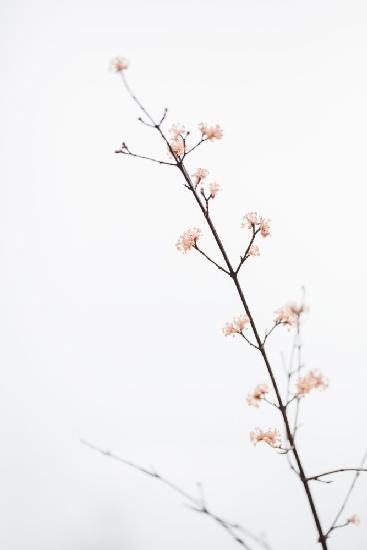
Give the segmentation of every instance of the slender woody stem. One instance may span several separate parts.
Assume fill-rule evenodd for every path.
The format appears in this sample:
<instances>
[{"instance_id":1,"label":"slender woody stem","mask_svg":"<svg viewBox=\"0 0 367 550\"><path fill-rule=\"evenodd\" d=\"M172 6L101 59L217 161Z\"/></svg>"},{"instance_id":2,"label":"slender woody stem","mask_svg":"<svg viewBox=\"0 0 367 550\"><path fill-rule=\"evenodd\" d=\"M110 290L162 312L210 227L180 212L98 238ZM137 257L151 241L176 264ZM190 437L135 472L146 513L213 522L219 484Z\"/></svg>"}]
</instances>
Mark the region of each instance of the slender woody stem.
<instances>
[{"instance_id":1,"label":"slender woody stem","mask_svg":"<svg viewBox=\"0 0 367 550\"><path fill-rule=\"evenodd\" d=\"M287 415L286 406L283 402L279 388L269 359L245 296L238 277L238 270L233 267L226 250L208 211L200 199L195 186L190 177L187 170L179 156L174 153L167 139L163 133L159 125L155 123L153 119L135 96L126 82L126 78L122 75L123 82L129 94L143 112L157 129L177 163L177 167L181 173L186 183L186 186L192 193L196 202L200 209L213 236L224 261L227 267L229 276L232 280L237 293L247 316L248 316L257 347L261 355L272 384L276 396L277 404L283 420L289 445L299 471L299 477L303 485L318 534L318 540L323 550L328 550L327 541L327 537L323 532L318 512L315 504L298 450L295 444L294 437Z\"/></svg>"},{"instance_id":2,"label":"slender woody stem","mask_svg":"<svg viewBox=\"0 0 367 550\"><path fill-rule=\"evenodd\" d=\"M107 450L101 448L81 438L80 442L87 447L99 453L116 461L124 464L146 475L159 481L170 488L171 490L185 498L188 503L188 507L196 512L204 514L213 520L221 527L241 546L246 550L252 550L247 541L238 535L236 531L242 531L247 537L251 539L266 550L271 550L269 544L264 540L238 524L231 522L212 512L208 507L205 502L202 494L202 490L199 498L192 495L173 482L161 475L153 469L148 469L126 459Z\"/></svg>"}]
</instances>

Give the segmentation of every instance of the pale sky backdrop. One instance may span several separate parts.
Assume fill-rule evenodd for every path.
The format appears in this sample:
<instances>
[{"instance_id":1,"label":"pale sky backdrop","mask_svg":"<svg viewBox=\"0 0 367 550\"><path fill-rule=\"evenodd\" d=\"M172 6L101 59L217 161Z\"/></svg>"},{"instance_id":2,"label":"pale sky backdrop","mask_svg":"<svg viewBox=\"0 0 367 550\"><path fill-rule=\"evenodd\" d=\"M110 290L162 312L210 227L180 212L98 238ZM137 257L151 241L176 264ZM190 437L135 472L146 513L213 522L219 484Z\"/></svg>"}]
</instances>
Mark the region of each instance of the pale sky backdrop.
<instances>
[{"instance_id":1,"label":"pale sky backdrop","mask_svg":"<svg viewBox=\"0 0 367 550\"><path fill-rule=\"evenodd\" d=\"M240 226L244 212L255 210L272 219L272 237L261 242L262 256L249 262L243 279L250 305L262 330L270 326L274 309L299 296L300 286L306 284L311 311L305 326L305 358L309 368L320 368L330 380L329 389L306 398L302 415L301 448L308 474L358 463L366 448L366 288L367 2L360 0L237 0L169 1L127 0L50 1L2 0L0 18L1 62L1 162L0 236L1 242L0 547L5 550L137 550L236 549L236 544L215 525L184 507L180 498L158 484L79 445L80 436L147 466L151 465L190 490L199 479L214 510L258 532L265 531L275 550L312 550L316 536L303 490L281 456L265 445L253 448L247 435L254 427L280 426L276 410L247 408L244 398L256 383L268 381L260 360L242 341L222 337L222 324L242 311L229 280L194 253L183 256L176 251L175 242L184 229L197 225L204 230L203 248L214 249L195 205L173 170L113 154L124 138L135 151L167 156L150 131L136 121L138 112L108 67L110 59L117 54L128 56L130 83L156 116L167 106L170 122L181 122L194 131L201 120L221 124L226 134L223 141L207 145L190 160L189 170L205 166L224 189L213 204L213 215L233 258L238 258L246 242L246 232ZM330 550L361 550L367 547L367 476L361 478L345 515L360 514L361 526L337 531L330 545ZM333 484L313 486L324 525L330 522L352 476L340 473ZM272 340L270 355L281 377L280 350L288 351L291 335L284 331Z\"/></svg>"}]
</instances>

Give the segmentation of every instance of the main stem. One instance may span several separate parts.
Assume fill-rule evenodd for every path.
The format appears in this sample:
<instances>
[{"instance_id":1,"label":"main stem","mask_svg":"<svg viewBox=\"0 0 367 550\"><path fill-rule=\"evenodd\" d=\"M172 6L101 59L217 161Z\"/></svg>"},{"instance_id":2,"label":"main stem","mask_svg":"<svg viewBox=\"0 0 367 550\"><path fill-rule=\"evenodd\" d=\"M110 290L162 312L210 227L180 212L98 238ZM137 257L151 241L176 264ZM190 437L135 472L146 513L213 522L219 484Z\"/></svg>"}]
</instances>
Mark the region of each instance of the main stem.
<instances>
[{"instance_id":1,"label":"main stem","mask_svg":"<svg viewBox=\"0 0 367 550\"><path fill-rule=\"evenodd\" d=\"M249 319L256 342L263 359L276 395L278 406L282 416L290 449L298 466L299 476L304 488L319 536L318 540L323 550L328 550L327 545L327 538L328 534L324 535L318 514L304 469L299 455L288 419L285 406L282 400L281 395L265 350L264 344L260 337L256 326L243 292L238 277L238 271L234 270L223 244L210 217L209 212L201 201L199 196L183 163L183 160L175 154L170 145L159 124L157 124L132 91L127 82L122 71L121 75L123 82L129 94L138 106L151 122L153 127L157 130L167 146L186 182L187 186L191 191L204 216L228 269L229 275L233 281L242 304Z\"/></svg>"},{"instance_id":2,"label":"main stem","mask_svg":"<svg viewBox=\"0 0 367 550\"><path fill-rule=\"evenodd\" d=\"M240 299L250 323L259 351L262 356L274 390L276 395L279 410L282 416L286 431L287 438L289 442L290 448L298 467L300 479L303 485L317 530L319 536L318 540L323 550L327 550L327 538L324 534L315 504L297 447L290 426L286 411L286 407L283 402L278 386L262 340L261 339L238 278L238 274L233 267L230 261L227 253L207 210L205 209L186 169L182 162L177 161L177 166L181 172L204 216L228 269L229 275L233 281Z\"/></svg>"}]
</instances>

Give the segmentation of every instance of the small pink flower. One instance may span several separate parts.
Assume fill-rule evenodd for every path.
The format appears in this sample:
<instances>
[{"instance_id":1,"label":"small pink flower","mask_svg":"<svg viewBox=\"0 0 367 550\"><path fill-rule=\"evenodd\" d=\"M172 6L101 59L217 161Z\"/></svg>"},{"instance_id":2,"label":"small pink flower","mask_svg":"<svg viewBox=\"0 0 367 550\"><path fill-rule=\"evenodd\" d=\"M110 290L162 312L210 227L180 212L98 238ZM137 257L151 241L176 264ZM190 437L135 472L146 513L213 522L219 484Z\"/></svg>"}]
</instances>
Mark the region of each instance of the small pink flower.
<instances>
[{"instance_id":1,"label":"small pink flower","mask_svg":"<svg viewBox=\"0 0 367 550\"><path fill-rule=\"evenodd\" d=\"M212 140L216 139L218 140L222 139L223 135L223 131L220 127L219 125L212 126L206 125L208 124L201 123L199 126L202 136L208 138L206 139Z\"/></svg>"},{"instance_id":2,"label":"small pink flower","mask_svg":"<svg viewBox=\"0 0 367 550\"><path fill-rule=\"evenodd\" d=\"M255 431L250 432L250 439L254 445L262 441L274 448L279 448L281 445L281 439L280 434L278 430L269 428L264 431L259 428L256 428Z\"/></svg>"},{"instance_id":3,"label":"small pink flower","mask_svg":"<svg viewBox=\"0 0 367 550\"><path fill-rule=\"evenodd\" d=\"M260 224L260 232L263 237L271 236L270 235L270 219L261 218L260 221L259 226Z\"/></svg>"},{"instance_id":4,"label":"small pink flower","mask_svg":"<svg viewBox=\"0 0 367 550\"><path fill-rule=\"evenodd\" d=\"M184 142L180 139L175 139L171 141L170 142L170 147L172 149L168 151L170 155L172 155L171 151L176 155L182 158L185 152L185 147Z\"/></svg>"},{"instance_id":5,"label":"small pink flower","mask_svg":"<svg viewBox=\"0 0 367 550\"><path fill-rule=\"evenodd\" d=\"M360 519L358 515L354 514L346 520L348 524L351 524L357 526L360 524Z\"/></svg>"},{"instance_id":6,"label":"small pink flower","mask_svg":"<svg viewBox=\"0 0 367 550\"><path fill-rule=\"evenodd\" d=\"M243 315L233 319L232 323L226 323L223 329L224 335L227 336L231 335L240 334L246 327L250 320L246 315Z\"/></svg>"},{"instance_id":7,"label":"small pink flower","mask_svg":"<svg viewBox=\"0 0 367 550\"><path fill-rule=\"evenodd\" d=\"M112 66L113 70L117 73L121 72L127 69L129 64L126 58L117 56L112 62Z\"/></svg>"},{"instance_id":8,"label":"small pink flower","mask_svg":"<svg viewBox=\"0 0 367 550\"><path fill-rule=\"evenodd\" d=\"M295 393L299 396L302 396L308 393L314 389L325 389L328 387L328 383L326 379L316 370L312 370L304 376L299 378L296 385L296 389Z\"/></svg>"},{"instance_id":9,"label":"small pink flower","mask_svg":"<svg viewBox=\"0 0 367 550\"><path fill-rule=\"evenodd\" d=\"M184 126L176 124L173 124L169 131L173 140L177 140L186 136L187 132Z\"/></svg>"},{"instance_id":10,"label":"small pink flower","mask_svg":"<svg viewBox=\"0 0 367 550\"><path fill-rule=\"evenodd\" d=\"M248 405L258 407L262 398L269 392L268 386L265 384L258 384L252 393L249 393L247 398L246 400Z\"/></svg>"},{"instance_id":11,"label":"small pink flower","mask_svg":"<svg viewBox=\"0 0 367 550\"><path fill-rule=\"evenodd\" d=\"M275 317L274 322L288 326L288 328L290 328L296 325L298 317L289 305L286 305L281 308L275 311Z\"/></svg>"},{"instance_id":12,"label":"small pink flower","mask_svg":"<svg viewBox=\"0 0 367 550\"><path fill-rule=\"evenodd\" d=\"M256 245L251 245L248 251L248 256L259 256L260 254L259 247Z\"/></svg>"},{"instance_id":13,"label":"small pink flower","mask_svg":"<svg viewBox=\"0 0 367 550\"><path fill-rule=\"evenodd\" d=\"M219 184L215 182L211 183L210 182L209 188L211 196L214 199L221 188Z\"/></svg>"},{"instance_id":14,"label":"small pink flower","mask_svg":"<svg viewBox=\"0 0 367 550\"><path fill-rule=\"evenodd\" d=\"M289 306L292 312L299 317L302 313L306 313L309 312L309 306L305 304L301 304L299 305L295 303L290 303Z\"/></svg>"},{"instance_id":15,"label":"small pink flower","mask_svg":"<svg viewBox=\"0 0 367 550\"><path fill-rule=\"evenodd\" d=\"M176 244L176 248L184 253L190 250L196 243L198 239L202 236L202 231L198 228L191 228L184 232L180 237Z\"/></svg>"},{"instance_id":16,"label":"small pink flower","mask_svg":"<svg viewBox=\"0 0 367 550\"><path fill-rule=\"evenodd\" d=\"M243 220L242 227L251 228L260 223L260 221L256 212L247 212L243 218Z\"/></svg>"},{"instance_id":17,"label":"small pink flower","mask_svg":"<svg viewBox=\"0 0 367 550\"><path fill-rule=\"evenodd\" d=\"M196 178L198 182L204 179L208 176L209 172L208 170L202 168L198 168L194 174L192 176Z\"/></svg>"}]
</instances>

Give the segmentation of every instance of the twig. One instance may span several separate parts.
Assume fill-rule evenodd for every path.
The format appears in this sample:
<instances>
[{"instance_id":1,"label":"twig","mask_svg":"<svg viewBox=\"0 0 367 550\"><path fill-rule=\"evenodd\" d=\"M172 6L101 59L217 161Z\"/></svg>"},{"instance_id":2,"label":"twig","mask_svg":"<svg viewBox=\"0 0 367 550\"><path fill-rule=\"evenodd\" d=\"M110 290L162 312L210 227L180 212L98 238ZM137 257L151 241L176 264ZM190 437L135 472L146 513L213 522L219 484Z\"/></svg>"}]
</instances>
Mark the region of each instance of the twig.
<instances>
[{"instance_id":1,"label":"twig","mask_svg":"<svg viewBox=\"0 0 367 550\"><path fill-rule=\"evenodd\" d=\"M334 470L329 471L324 473L313 476L307 478L308 481L317 480L318 480L323 477L331 475L342 472L350 472L350 471L359 473L362 472L367 472L367 468L363 468L362 467L358 468L345 468Z\"/></svg>"},{"instance_id":2,"label":"twig","mask_svg":"<svg viewBox=\"0 0 367 550\"><path fill-rule=\"evenodd\" d=\"M266 331L265 336L263 342L263 344L264 346L268 338L272 333L281 323L278 320L269 331Z\"/></svg>"},{"instance_id":3,"label":"twig","mask_svg":"<svg viewBox=\"0 0 367 550\"><path fill-rule=\"evenodd\" d=\"M243 256L241 257L240 262L236 270L235 271L236 275L238 274L243 264L249 256L249 254L248 254L253 243L256 237L256 236L260 230L260 228L256 229L255 228L254 224L252 227L253 233L252 237L245 252Z\"/></svg>"},{"instance_id":4,"label":"twig","mask_svg":"<svg viewBox=\"0 0 367 550\"><path fill-rule=\"evenodd\" d=\"M202 136L201 140L187 151L185 153L183 158L184 158L198 147L204 142L208 140Z\"/></svg>"},{"instance_id":5,"label":"twig","mask_svg":"<svg viewBox=\"0 0 367 550\"><path fill-rule=\"evenodd\" d=\"M201 493L200 498L195 497L171 481L159 474L153 469L150 470L111 452L103 449L81 438L80 442L87 447L103 455L128 466L144 474L161 482L178 494L184 497L190 504L187 504L190 509L208 516L224 529L232 538L246 550L252 550L248 543L242 538L237 535L236 530L240 530L259 545L268 550L272 550L269 545L259 537L237 524L228 521L210 511L204 500L201 483L199 485Z\"/></svg>"},{"instance_id":6,"label":"twig","mask_svg":"<svg viewBox=\"0 0 367 550\"><path fill-rule=\"evenodd\" d=\"M363 467L367 459L367 451L363 457L361 461L359 469L354 469L355 475L347 492L344 500L340 508L335 517L334 521L329 529L326 533L327 538L335 528L340 517L344 511L358 479L362 471L367 471L367 469L364 469ZM332 473L337 473L341 471L351 471L348 469L340 469L342 470L337 470L333 472L329 472L321 475L328 475ZM320 477L322 476L317 476Z\"/></svg>"},{"instance_id":7,"label":"twig","mask_svg":"<svg viewBox=\"0 0 367 550\"><path fill-rule=\"evenodd\" d=\"M259 350L259 349L258 345L257 345L250 341L250 340L242 331L238 334L240 334L248 344L258 350Z\"/></svg>"},{"instance_id":8,"label":"twig","mask_svg":"<svg viewBox=\"0 0 367 550\"><path fill-rule=\"evenodd\" d=\"M200 249L198 245L195 243L193 246L193 248L199 252L201 254L210 262L215 265L218 269L229 275L229 273L228 271L213 260L204 252Z\"/></svg>"},{"instance_id":9,"label":"twig","mask_svg":"<svg viewBox=\"0 0 367 550\"><path fill-rule=\"evenodd\" d=\"M122 154L146 160L163 165L176 166L176 164L161 160L152 158L153 157L148 157L143 155L135 154L123 148L119 149L121 150L115 150L116 155L117 154Z\"/></svg>"}]
</instances>

